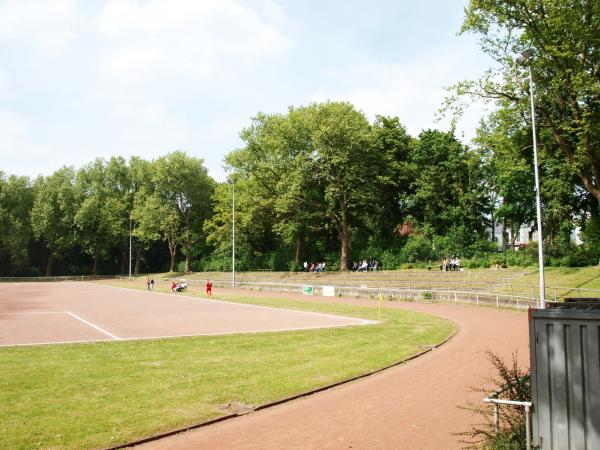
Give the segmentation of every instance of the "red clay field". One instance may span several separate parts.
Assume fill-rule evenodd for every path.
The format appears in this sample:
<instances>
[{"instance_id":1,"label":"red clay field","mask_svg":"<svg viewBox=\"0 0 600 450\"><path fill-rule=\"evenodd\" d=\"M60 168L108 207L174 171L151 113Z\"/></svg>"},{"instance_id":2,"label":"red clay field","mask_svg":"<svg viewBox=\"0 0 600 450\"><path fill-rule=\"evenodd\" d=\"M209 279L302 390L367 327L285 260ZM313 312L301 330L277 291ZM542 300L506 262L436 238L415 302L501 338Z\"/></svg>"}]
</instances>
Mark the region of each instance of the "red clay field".
<instances>
[{"instance_id":1,"label":"red clay field","mask_svg":"<svg viewBox=\"0 0 600 450\"><path fill-rule=\"evenodd\" d=\"M118 288L94 283L72 282L53 283L20 283L0 284L0 346L17 345L156 338L309 329L367 324L371 321L327 314L280 309L210 300L186 293L161 293Z\"/></svg>"}]
</instances>

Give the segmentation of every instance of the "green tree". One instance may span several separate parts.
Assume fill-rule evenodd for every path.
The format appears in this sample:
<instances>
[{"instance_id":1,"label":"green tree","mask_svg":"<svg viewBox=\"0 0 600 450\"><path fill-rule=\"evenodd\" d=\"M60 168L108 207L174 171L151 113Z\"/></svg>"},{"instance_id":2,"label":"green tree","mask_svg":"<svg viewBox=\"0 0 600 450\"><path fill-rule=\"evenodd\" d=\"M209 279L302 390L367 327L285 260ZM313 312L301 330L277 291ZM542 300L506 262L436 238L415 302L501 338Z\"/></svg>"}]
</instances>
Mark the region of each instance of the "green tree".
<instances>
[{"instance_id":1,"label":"green tree","mask_svg":"<svg viewBox=\"0 0 600 450\"><path fill-rule=\"evenodd\" d=\"M505 228L510 228L510 245L513 246L522 225L532 222L535 218L535 198L532 154L531 153L531 129L516 115L514 110L504 108L494 113L479 127L477 137L475 141L484 154L484 159L488 169L487 176L491 191L500 197L496 212L492 208L490 212L503 222Z\"/></svg>"},{"instance_id":2,"label":"green tree","mask_svg":"<svg viewBox=\"0 0 600 450\"><path fill-rule=\"evenodd\" d=\"M157 159L154 164L152 180L156 189L155 194L173 210L178 213L177 223L168 228L178 232L177 236L171 236L169 245L171 253L170 272L174 271L175 267L176 249L180 245L185 258L185 271L190 272L191 258L203 248L204 242L203 226L204 222L212 213L212 204L211 200L214 188L214 180L209 177L202 159L187 156L184 152L176 151Z\"/></svg>"},{"instance_id":3,"label":"green tree","mask_svg":"<svg viewBox=\"0 0 600 450\"><path fill-rule=\"evenodd\" d=\"M169 271L175 272L175 262L178 246L180 245L182 233L180 216L179 212L174 205L166 202L161 197L156 194L145 196L138 195L136 198L136 203L132 213L132 218L136 224L133 234L141 243L146 244L157 241L166 241L169 249L170 260Z\"/></svg>"},{"instance_id":4,"label":"green tree","mask_svg":"<svg viewBox=\"0 0 600 450\"><path fill-rule=\"evenodd\" d=\"M374 172L369 187L378 191L378 201L373 204L373 231L370 235L376 235L379 242L384 243L387 248L393 243L397 231L401 226L407 213L405 201L411 190L412 173L410 161L412 149L415 144L415 140L409 136L406 130L397 117L391 117L377 116L373 127L376 148L380 155L377 159L380 165Z\"/></svg>"},{"instance_id":5,"label":"green tree","mask_svg":"<svg viewBox=\"0 0 600 450\"><path fill-rule=\"evenodd\" d=\"M38 177L33 184L35 193L33 207L31 211L31 223L35 238L43 241L47 251L46 276L52 276L52 265L55 257L61 257L65 251L72 247L76 239L75 215L78 208L75 186L75 176L74 169L70 167L64 167L47 177Z\"/></svg>"},{"instance_id":6,"label":"green tree","mask_svg":"<svg viewBox=\"0 0 600 450\"><path fill-rule=\"evenodd\" d=\"M152 182L152 175L153 166L151 162L135 156L129 160L131 205L128 204L130 213L128 218L135 220L133 223L128 223L127 227L132 227L133 241L133 248L135 255L134 274L141 274L142 251L149 249L150 245L157 241L162 241L161 235L153 232L146 233L147 227L138 227L139 220L144 217L143 209L147 198L153 194L154 190L154 186Z\"/></svg>"},{"instance_id":7,"label":"green tree","mask_svg":"<svg viewBox=\"0 0 600 450\"><path fill-rule=\"evenodd\" d=\"M535 84L535 106L541 128L547 129L555 144L562 154L564 162L572 168L580 179L582 186L600 202L600 50L600 3L596 0L576 0L569 2L561 0L516 0L508 2L500 0L470 0L461 32L472 32L479 36L482 50L495 60L497 67L489 71L477 82L469 81L456 85L455 94L480 97L500 101L521 112L525 117L529 116L529 94L526 69L515 64L515 56L528 48L534 49L534 56L530 64ZM461 104L454 102L458 97L450 97L450 103L460 111Z\"/></svg>"},{"instance_id":8,"label":"green tree","mask_svg":"<svg viewBox=\"0 0 600 450\"><path fill-rule=\"evenodd\" d=\"M451 232L455 235L460 235L459 244L464 248L485 234L484 210L486 201L485 193L481 186L481 162L478 154L465 148L452 134L434 130L428 130L421 133L412 151L410 161L412 168L411 192L406 199L407 210L425 228L438 235L443 236Z\"/></svg>"},{"instance_id":9,"label":"green tree","mask_svg":"<svg viewBox=\"0 0 600 450\"><path fill-rule=\"evenodd\" d=\"M94 162L88 164L78 171L76 179L76 187L78 198L78 208L74 218L77 229L77 239L84 252L93 257L92 275L97 275L101 258L107 254L113 243L109 218L110 214L110 208L108 202L109 188L106 182L106 162L98 157Z\"/></svg>"},{"instance_id":10,"label":"green tree","mask_svg":"<svg viewBox=\"0 0 600 450\"><path fill-rule=\"evenodd\" d=\"M321 228L331 227L336 231L341 248L340 263L341 270L347 270L349 259L352 227L363 221L364 212L377 202L377 192L369 187L379 165L376 158L380 155L375 147L371 128L365 116L348 103L327 102L300 108L290 108L286 116L257 115L250 127L241 133L247 146L228 157L229 164L245 178L253 178L264 188L265 196L272 201L277 217L277 229L282 237L291 236L295 239L301 239L311 225L317 213L321 218ZM295 260L299 264L299 252L297 247Z\"/></svg>"},{"instance_id":11,"label":"green tree","mask_svg":"<svg viewBox=\"0 0 600 450\"><path fill-rule=\"evenodd\" d=\"M28 257L28 247L33 237L30 218L30 212L33 206L34 193L29 178L25 177L12 176L6 177L4 173L0 171L0 259L4 255L8 257L11 272L16 271L22 273L28 269L29 262Z\"/></svg>"}]
</instances>

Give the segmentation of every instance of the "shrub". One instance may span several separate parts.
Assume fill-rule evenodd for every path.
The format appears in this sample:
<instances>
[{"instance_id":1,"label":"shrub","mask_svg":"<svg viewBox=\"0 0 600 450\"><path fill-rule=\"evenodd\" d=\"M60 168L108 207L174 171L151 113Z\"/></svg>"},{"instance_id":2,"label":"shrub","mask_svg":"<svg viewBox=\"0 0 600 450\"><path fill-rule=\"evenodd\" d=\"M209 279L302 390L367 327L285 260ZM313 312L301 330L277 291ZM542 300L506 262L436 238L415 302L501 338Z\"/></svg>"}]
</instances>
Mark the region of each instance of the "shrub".
<instances>
[{"instance_id":1,"label":"shrub","mask_svg":"<svg viewBox=\"0 0 600 450\"><path fill-rule=\"evenodd\" d=\"M388 270L392 270L400 268L403 262L401 257L399 253L391 250L387 250L381 253L381 258L380 262L382 267Z\"/></svg>"},{"instance_id":2,"label":"shrub","mask_svg":"<svg viewBox=\"0 0 600 450\"><path fill-rule=\"evenodd\" d=\"M518 450L526 448L526 438L525 413L523 408L517 407L502 407L499 422L499 433L495 433L493 417L493 406L489 404L477 403L470 403L465 408L484 420L472 426L470 430L456 434L461 437L460 442L467 444L469 448L484 448L492 450ZM520 369L516 355L513 354L511 366L507 365L503 359L488 350L486 354L490 362L496 370L496 376L487 380L492 385L473 389L473 391L486 395L501 389L505 389L502 398L518 401L530 401L531 397L530 371Z\"/></svg>"},{"instance_id":3,"label":"shrub","mask_svg":"<svg viewBox=\"0 0 600 450\"><path fill-rule=\"evenodd\" d=\"M406 244L401 251L401 256L404 261L412 262L421 261L426 261L434 259L438 259L436 255L432 255L433 248L433 244L431 240L425 237L419 236L409 237Z\"/></svg>"}]
</instances>

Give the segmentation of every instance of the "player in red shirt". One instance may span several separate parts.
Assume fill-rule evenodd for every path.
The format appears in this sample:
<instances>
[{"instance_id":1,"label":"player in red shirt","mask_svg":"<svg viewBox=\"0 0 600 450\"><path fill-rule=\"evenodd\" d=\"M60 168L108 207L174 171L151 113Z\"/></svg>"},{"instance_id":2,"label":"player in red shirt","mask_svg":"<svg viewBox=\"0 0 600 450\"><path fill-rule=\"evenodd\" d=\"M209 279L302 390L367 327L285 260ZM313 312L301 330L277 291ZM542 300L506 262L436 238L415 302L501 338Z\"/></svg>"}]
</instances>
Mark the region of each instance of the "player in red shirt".
<instances>
[{"instance_id":1,"label":"player in red shirt","mask_svg":"<svg viewBox=\"0 0 600 450\"><path fill-rule=\"evenodd\" d=\"M207 280L206 287L206 294L209 299L212 295L212 282L209 280Z\"/></svg>"}]
</instances>

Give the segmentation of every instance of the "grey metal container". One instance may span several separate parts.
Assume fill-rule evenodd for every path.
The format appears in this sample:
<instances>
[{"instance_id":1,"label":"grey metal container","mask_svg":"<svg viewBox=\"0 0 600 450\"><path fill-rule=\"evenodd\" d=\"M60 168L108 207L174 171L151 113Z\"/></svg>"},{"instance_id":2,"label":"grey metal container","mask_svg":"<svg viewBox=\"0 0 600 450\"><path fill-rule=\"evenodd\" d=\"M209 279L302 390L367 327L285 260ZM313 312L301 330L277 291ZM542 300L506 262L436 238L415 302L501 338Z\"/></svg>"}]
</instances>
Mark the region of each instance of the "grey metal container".
<instances>
[{"instance_id":1,"label":"grey metal container","mask_svg":"<svg viewBox=\"0 0 600 450\"><path fill-rule=\"evenodd\" d=\"M578 305L576 301L570 307L565 303L557 305L556 309L530 310L531 377L533 410L532 417L532 443L534 448L559 450L558 449L589 450L600 449L600 310L588 302Z\"/></svg>"}]
</instances>

